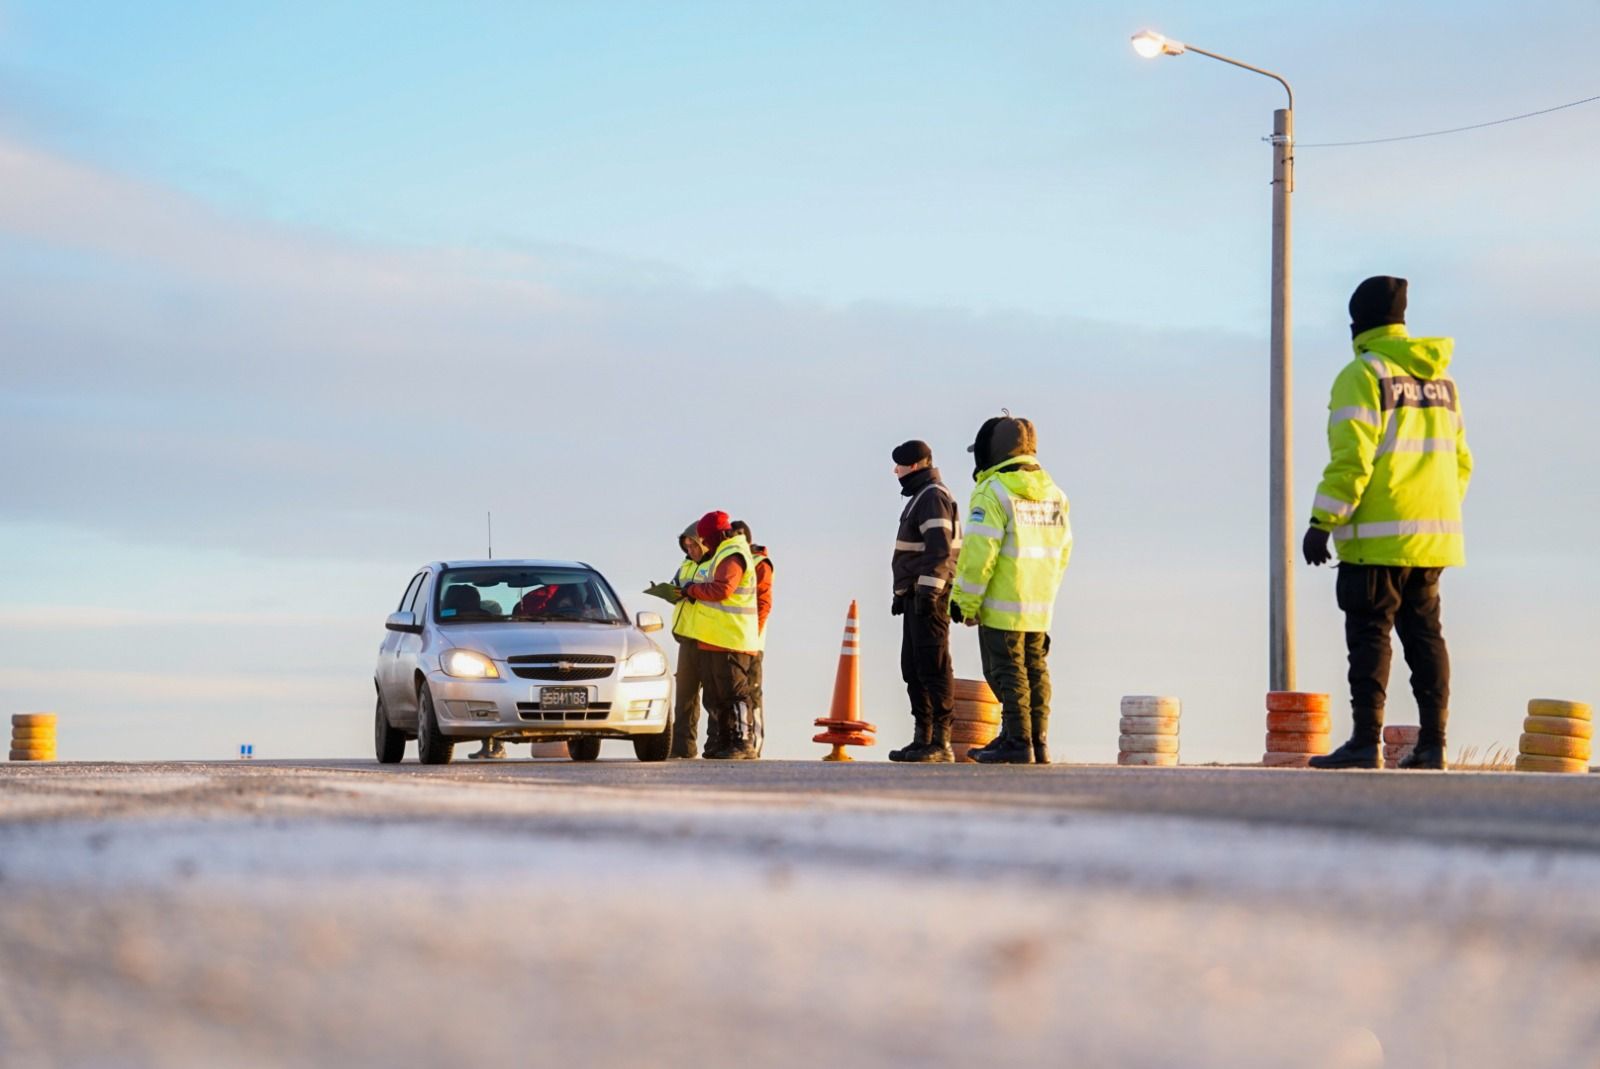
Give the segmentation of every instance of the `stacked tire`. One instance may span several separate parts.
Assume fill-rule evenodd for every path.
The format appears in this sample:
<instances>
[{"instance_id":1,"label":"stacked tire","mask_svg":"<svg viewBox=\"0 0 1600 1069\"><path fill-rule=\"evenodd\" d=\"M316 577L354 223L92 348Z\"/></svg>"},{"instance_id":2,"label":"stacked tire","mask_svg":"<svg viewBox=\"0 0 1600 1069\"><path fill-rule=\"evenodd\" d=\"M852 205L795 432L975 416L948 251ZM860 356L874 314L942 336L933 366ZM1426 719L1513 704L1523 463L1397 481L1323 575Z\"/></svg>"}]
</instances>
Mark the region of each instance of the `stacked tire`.
<instances>
[{"instance_id":1,"label":"stacked tire","mask_svg":"<svg viewBox=\"0 0 1600 1069\"><path fill-rule=\"evenodd\" d=\"M1584 703L1535 698L1529 702L1515 766L1517 771L1534 772L1577 773L1588 772L1591 754L1592 714L1590 706Z\"/></svg>"},{"instance_id":2,"label":"stacked tire","mask_svg":"<svg viewBox=\"0 0 1600 1069\"><path fill-rule=\"evenodd\" d=\"M54 761L57 755L56 730L56 715L52 713L25 713L12 715L12 731L9 757L10 761Z\"/></svg>"},{"instance_id":3,"label":"stacked tire","mask_svg":"<svg viewBox=\"0 0 1600 1069\"><path fill-rule=\"evenodd\" d=\"M952 747L957 762L972 761L968 755L971 750L985 746L998 736L1001 723L1001 705L997 697L985 681L956 678L953 692L955 709L951 732Z\"/></svg>"},{"instance_id":4,"label":"stacked tire","mask_svg":"<svg viewBox=\"0 0 1600 1069\"><path fill-rule=\"evenodd\" d=\"M1176 697L1145 695L1131 695L1121 698L1120 710L1118 766L1139 767L1176 767L1179 762L1179 724L1182 704Z\"/></svg>"},{"instance_id":5,"label":"stacked tire","mask_svg":"<svg viewBox=\"0 0 1600 1069\"><path fill-rule=\"evenodd\" d=\"M1406 725L1384 726L1382 734L1384 764L1386 768L1397 768L1402 760L1410 756L1416 745L1420 729L1416 726Z\"/></svg>"},{"instance_id":6,"label":"stacked tire","mask_svg":"<svg viewBox=\"0 0 1600 1069\"><path fill-rule=\"evenodd\" d=\"M1310 757L1327 754L1330 749L1331 715L1330 695L1304 692L1269 692L1266 699L1267 717L1266 750L1261 763L1267 767L1290 768L1308 768Z\"/></svg>"}]
</instances>

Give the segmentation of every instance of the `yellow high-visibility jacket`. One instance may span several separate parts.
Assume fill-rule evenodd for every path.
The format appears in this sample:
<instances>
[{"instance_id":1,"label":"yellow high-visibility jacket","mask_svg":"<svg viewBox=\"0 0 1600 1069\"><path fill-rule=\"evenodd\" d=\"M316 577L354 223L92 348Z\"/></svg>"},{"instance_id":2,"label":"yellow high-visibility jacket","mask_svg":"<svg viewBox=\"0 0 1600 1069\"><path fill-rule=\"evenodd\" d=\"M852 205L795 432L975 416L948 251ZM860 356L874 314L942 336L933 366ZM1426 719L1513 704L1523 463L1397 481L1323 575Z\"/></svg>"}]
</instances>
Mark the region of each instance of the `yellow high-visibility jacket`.
<instances>
[{"instance_id":1,"label":"yellow high-visibility jacket","mask_svg":"<svg viewBox=\"0 0 1600 1069\"><path fill-rule=\"evenodd\" d=\"M1048 631L1052 623L1054 603L1071 553L1072 538L1066 497L1032 456L1011 457L978 475L958 557L952 600L966 618L978 620L983 626L1010 631ZM1017 465L1033 465L1035 470L1002 470Z\"/></svg>"}]
</instances>

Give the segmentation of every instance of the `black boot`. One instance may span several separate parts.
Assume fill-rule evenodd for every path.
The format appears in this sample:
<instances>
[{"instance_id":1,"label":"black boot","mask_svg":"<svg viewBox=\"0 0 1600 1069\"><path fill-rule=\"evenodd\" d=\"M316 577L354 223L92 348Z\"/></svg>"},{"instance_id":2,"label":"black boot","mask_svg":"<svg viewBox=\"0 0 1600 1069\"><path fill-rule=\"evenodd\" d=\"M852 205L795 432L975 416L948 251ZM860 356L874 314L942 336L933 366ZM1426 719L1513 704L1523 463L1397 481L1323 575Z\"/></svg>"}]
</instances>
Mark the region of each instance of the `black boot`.
<instances>
[{"instance_id":1,"label":"black boot","mask_svg":"<svg viewBox=\"0 0 1600 1069\"><path fill-rule=\"evenodd\" d=\"M891 762L912 762L919 759L917 755L928 748L931 735L931 731L928 720L924 715L915 714L913 740L904 747L889 752L887 756Z\"/></svg>"},{"instance_id":2,"label":"black boot","mask_svg":"<svg viewBox=\"0 0 1600 1069\"><path fill-rule=\"evenodd\" d=\"M726 759L733 760L758 760L760 756L759 746L755 733L755 726L751 707L745 703L739 703L734 706L731 721L730 741Z\"/></svg>"},{"instance_id":3,"label":"black boot","mask_svg":"<svg viewBox=\"0 0 1600 1069\"><path fill-rule=\"evenodd\" d=\"M1001 737L992 748L973 753L973 757L978 763L991 764L1034 764L1034 750L1030 739L1011 737Z\"/></svg>"},{"instance_id":4,"label":"black boot","mask_svg":"<svg viewBox=\"0 0 1600 1069\"><path fill-rule=\"evenodd\" d=\"M707 708L706 742L701 756L708 760L726 760L730 755L729 736L730 732L727 726L727 715L720 709Z\"/></svg>"},{"instance_id":5,"label":"black boot","mask_svg":"<svg viewBox=\"0 0 1600 1069\"><path fill-rule=\"evenodd\" d=\"M954 761L954 755L950 741L951 728L950 719L936 720L931 727L927 744L917 749L914 755L904 759L919 763L950 763Z\"/></svg>"},{"instance_id":6,"label":"black boot","mask_svg":"<svg viewBox=\"0 0 1600 1069\"><path fill-rule=\"evenodd\" d=\"M1000 745L1006 737L1003 728L996 736L983 746L971 748L967 753L967 758L975 761L980 753L989 751Z\"/></svg>"},{"instance_id":7,"label":"black boot","mask_svg":"<svg viewBox=\"0 0 1600 1069\"><path fill-rule=\"evenodd\" d=\"M1383 768L1381 746L1382 710L1373 711L1357 709L1353 711L1354 728L1350 740L1329 754L1311 757L1308 763L1311 768L1330 770L1353 769L1379 769Z\"/></svg>"},{"instance_id":8,"label":"black boot","mask_svg":"<svg viewBox=\"0 0 1600 1069\"><path fill-rule=\"evenodd\" d=\"M1420 712L1420 728L1417 742L1411 753L1400 762L1398 767L1403 770L1432 770L1443 771L1448 768L1445 741L1445 726L1449 712L1444 710L1425 710Z\"/></svg>"},{"instance_id":9,"label":"black boot","mask_svg":"<svg viewBox=\"0 0 1600 1069\"><path fill-rule=\"evenodd\" d=\"M1032 718L1032 741L1034 756L1034 764L1051 764L1046 740L1048 724L1048 717L1034 714Z\"/></svg>"}]
</instances>

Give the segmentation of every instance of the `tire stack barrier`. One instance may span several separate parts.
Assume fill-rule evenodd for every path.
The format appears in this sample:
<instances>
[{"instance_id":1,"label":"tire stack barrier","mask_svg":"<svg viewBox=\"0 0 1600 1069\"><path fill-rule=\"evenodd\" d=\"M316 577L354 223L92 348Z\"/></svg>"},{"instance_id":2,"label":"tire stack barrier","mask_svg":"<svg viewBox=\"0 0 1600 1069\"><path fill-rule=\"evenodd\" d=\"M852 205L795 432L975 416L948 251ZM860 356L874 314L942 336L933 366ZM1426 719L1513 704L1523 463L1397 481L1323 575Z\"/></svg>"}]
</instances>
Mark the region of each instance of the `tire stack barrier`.
<instances>
[{"instance_id":1,"label":"tire stack barrier","mask_svg":"<svg viewBox=\"0 0 1600 1069\"><path fill-rule=\"evenodd\" d=\"M1592 712L1590 706L1584 703L1544 699L1530 700L1515 764L1516 771L1530 772L1587 773L1591 756Z\"/></svg>"},{"instance_id":2,"label":"tire stack barrier","mask_svg":"<svg viewBox=\"0 0 1600 1069\"><path fill-rule=\"evenodd\" d=\"M13 761L55 761L57 754L56 727L57 718L55 713L26 713L13 715L9 759Z\"/></svg>"},{"instance_id":3,"label":"tire stack barrier","mask_svg":"<svg viewBox=\"0 0 1600 1069\"><path fill-rule=\"evenodd\" d=\"M1175 697L1143 695L1130 695L1122 698L1120 703L1119 748L1117 762L1118 766L1174 767L1179 764L1179 727L1182 703Z\"/></svg>"},{"instance_id":4,"label":"tire stack barrier","mask_svg":"<svg viewBox=\"0 0 1600 1069\"><path fill-rule=\"evenodd\" d=\"M1300 692L1269 692L1266 699L1267 713L1266 751L1261 764L1267 767L1300 768L1309 767L1309 758L1330 752L1331 700L1328 694Z\"/></svg>"},{"instance_id":5,"label":"tire stack barrier","mask_svg":"<svg viewBox=\"0 0 1600 1069\"><path fill-rule=\"evenodd\" d=\"M1383 760L1385 768L1397 768L1402 760L1410 756L1416 745L1420 729L1416 726L1406 725L1392 725L1384 727L1382 732L1383 744Z\"/></svg>"},{"instance_id":6,"label":"tire stack barrier","mask_svg":"<svg viewBox=\"0 0 1600 1069\"><path fill-rule=\"evenodd\" d=\"M999 735L1002 705L986 681L956 678L954 682L953 694L955 709L951 727L952 748L957 762L973 761L968 755L972 749L983 747Z\"/></svg>"}]
</instances>

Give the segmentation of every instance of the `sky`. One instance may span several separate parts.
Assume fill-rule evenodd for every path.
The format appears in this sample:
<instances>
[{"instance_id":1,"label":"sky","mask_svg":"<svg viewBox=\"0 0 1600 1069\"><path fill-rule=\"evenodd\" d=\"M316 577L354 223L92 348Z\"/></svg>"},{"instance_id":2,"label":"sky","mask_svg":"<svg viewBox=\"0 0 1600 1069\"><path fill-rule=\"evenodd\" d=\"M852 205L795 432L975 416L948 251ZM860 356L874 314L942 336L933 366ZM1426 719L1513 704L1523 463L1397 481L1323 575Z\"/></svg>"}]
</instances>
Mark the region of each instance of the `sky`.
<instances>
[{"instance_id":1,"label":"sky","mask_svg":"<svg viewBox=\"0 0 1600 1069\"><path fill-rule=\"evenodd\" d=\"M385 617L420 563L481 555L491 509L497 555L586 559L607 573L633 611L660 607L636 592L677 565L676 531L710 508L745 518L778 562L767 671L769 756L815 757L810 720L826 714L847 605L863 607L865 714L891 748L910 734L887 567L901 505L888 451L905 438L926 438L958 498L971 492L965 445L1002 406L1037 423L1041 459L1071 499L1076 544L1055 624L1053 750L1068 761L1112 760L1121 694L1180 696L1186 761L1248 761L1260 756L1266 683L1267 391L1271 124L1278 84L1200 56L1139 60L1127 37L1145 26L1282 73L1294 84L1299 142L1294 200L1295 513L1305 515L1323 462L1327 387L1350 355L1345 300L1365 275L1408 276L1412 333L1451 335L1477 472L1466 507L1469 566L1445 577L1445 624L1455 665L1454 746L1514 746L1529 697L1597 698L1594 427L1600 103L1453 137L1349 148L1313 146L1477 123L1593 95L1594 5L1457 3L947 3L59 4L0 1L0 714L57 710L63 758L226 758L248 741L262 758L369 754L372 671ZM1299 683L1349 710L1332 570L1298 566ZM1389 720L1415 718L1397 648ZM957 674L979 674L974 633L953 634Z\"/></svg>"}]
</instances>

